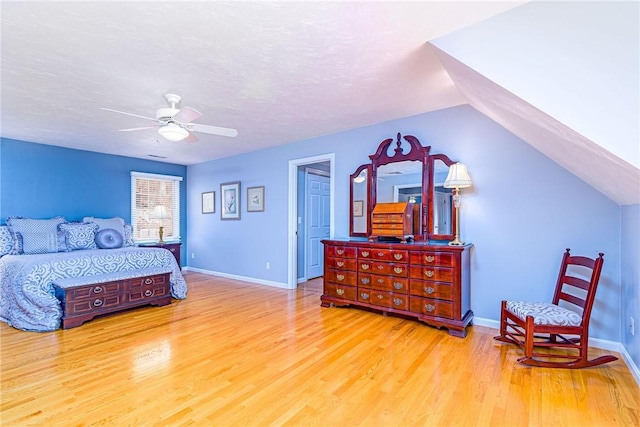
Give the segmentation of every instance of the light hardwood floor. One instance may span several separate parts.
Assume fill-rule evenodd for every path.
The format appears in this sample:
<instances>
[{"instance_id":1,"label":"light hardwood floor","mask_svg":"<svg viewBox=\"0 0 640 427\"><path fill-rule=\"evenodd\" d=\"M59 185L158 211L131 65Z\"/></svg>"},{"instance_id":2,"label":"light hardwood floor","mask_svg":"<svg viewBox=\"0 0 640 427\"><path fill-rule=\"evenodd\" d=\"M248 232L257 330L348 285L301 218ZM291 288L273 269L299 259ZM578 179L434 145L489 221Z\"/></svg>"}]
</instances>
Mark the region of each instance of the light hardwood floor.
<instances>
[{"instance_id":1,"label":"light hardwood floor","mask_svg":"<svg viewBox=\"0 0 640 427\"><path fill-rule=\"evenodd\" d=\"M417 322L348 308L320 308L321 281L303 284L296 292L192 273L184 273L189 285L188 298L164 307L145 307L96 319L77 328L47 333L22 332L0 323L1 355L1 426L150 425L261 426L634 426L640 425L640 390L622 359L597 368L578 370L556 370L518 366L519 349L491 340L496 330L474 325L464 340ZM592 348L592 357L603 352Z\"/></svg>"}]
</instances>

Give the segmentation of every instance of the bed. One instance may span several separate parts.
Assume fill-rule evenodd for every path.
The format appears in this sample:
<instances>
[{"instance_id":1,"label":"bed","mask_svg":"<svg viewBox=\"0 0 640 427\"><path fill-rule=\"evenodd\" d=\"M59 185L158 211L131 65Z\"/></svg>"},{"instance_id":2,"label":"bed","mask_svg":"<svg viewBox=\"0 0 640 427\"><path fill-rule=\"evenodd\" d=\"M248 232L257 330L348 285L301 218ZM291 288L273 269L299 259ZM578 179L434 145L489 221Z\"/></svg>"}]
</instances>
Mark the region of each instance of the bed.
<instances>
[{"instance_id":1,"label":"bed","mask_svg":"<svg viewBox=\"0 0 640 427\"><path fill-rule=\"evenodd\" d=\"M36 254L5 255L0 258L0 320L16 328L28 331L46 332L60 328L62 313L61 305L55 294L53 282L59 279L93 276L121 272L129 272L161 266L171 273L170 278L171 295L179 300L186 298L187 286L173 254L165 249L130 246L114 249L91 249L52 253Z\"/></svg>"}]
</instances>

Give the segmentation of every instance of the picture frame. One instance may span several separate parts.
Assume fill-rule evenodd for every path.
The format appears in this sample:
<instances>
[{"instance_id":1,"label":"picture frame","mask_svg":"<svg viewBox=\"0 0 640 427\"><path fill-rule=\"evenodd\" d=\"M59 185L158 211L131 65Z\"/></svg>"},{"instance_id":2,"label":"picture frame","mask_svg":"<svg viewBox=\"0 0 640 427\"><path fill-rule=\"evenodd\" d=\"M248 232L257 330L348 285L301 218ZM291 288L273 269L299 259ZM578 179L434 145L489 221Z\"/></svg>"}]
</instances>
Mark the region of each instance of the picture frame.
<instances>
[{"instance_id":1,"label":"picture frame","mask_svg":"<svg viewBox=\"0 0 640 427\"><path fill-rule=\"evenodd\" d=\"M220 184L221 206L220 212L221 216L221 220L240 220L241 205L240 194L240 184L239 180L234 182L229 182Z\"/></svg>"},{"instance_id":2,"label":"picture frame","mask_svg":"<svg viewBox=\"0 0 640 427\"><path fill-rule=\"evenodd\" d=\"M265 204L265 186L259 186L255 187L247 187L247 212L264 212Z\"/></svg>"},{"instance_id":3,"label":"picture frame","mask_svg":"<svg viewBox=\"0 0 640 427\"><path fill-rule=\"evenodd\" d=\"M364 216L364 211L363 213L364 205L364 201L362 200L355 200L353 203L353 216L356 217L360 217Z\"/></svg>"},{"instance_id":4,"label":"picture frame","mask_svg":"<svg viewBox=\"0 0 640 427\"><path fill-rule=\"evenodd\" d=\"M209 192L202 192L201 198L202 214L208 214L215 213L215 194L214 190Z\"/></svg>"}]
</instances>

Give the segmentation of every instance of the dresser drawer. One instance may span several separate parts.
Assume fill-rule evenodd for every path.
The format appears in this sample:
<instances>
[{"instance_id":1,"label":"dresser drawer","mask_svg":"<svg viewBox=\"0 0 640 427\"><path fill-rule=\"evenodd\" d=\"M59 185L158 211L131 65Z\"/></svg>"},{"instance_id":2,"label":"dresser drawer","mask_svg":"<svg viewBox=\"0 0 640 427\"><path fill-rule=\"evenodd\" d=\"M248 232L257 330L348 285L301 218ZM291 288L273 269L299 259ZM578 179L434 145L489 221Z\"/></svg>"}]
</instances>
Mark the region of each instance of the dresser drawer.
<instances>
[{"instance_id":1,"label":"dresser drawer","mask_svg":"<svg viewBox=\"0 0 640 427\"><path fill-rule=\"evenodd\" d=\"M385 214L373 213L371 220L373 225L380 223L398 223L402 224L404 221L404 213Z\"/></svg>"},{"instance_id":2,"label":"dresser drawer","mask_svg":"<svg viewBox=\"0 0 640 427\"><path fill-rule=\"evenodd\" d=\"M356 259L338 258L331 257L327 259L326 263L328 267L333 269L340 270L352 271L356 271L357 267Z\"/></svg>"},{"instance_id":3,"label":"dresser drawer","mask_svg":"<svg viewBox=\"0 0 640 427\"><path fill-rule=\"evenodd\" d=\"M435 252L427 251L421 252L411 251L409 256L411 264L415 264L429 266L453 266L454 262L454 258L452 253L444 252Z\"/></svg>"},{"instance_id":4,"label":"dresser drawer","mask_svg":"<svg viewBox=\"0 0 640 427\"><path fill-rule=\"evenodd\" d=\"M169 290L168 285L164 286L160 284L156 285L152 285L132 286L129 293L129 302L138 302L147 299L153 299L160 296L169 295Z\"/></svg>"},{"instance_id":5,"label":"dresser drawer","mask_svg":"<svg viewBox=\"0 0 640 427\"><path fill-rule=\"evenodd\" d=\"M369 259L383 261L404 262L408 262L409 258L409 254L408 251L395 250L381 249L360 249L358 252L358 260Z\"/></svg>"},{"instance_id":6,"label":"dresser drawer","mask_svg":"<svg viewBox=\"0 0 640 427\"><path fill-rule=\"evenodd\" d=\"M378 225L372 225L372 235L387 236L392 236L390 237L399 236L403 236L406 234L411 234L410 232L405 233L405 231L401 224L398 224L396 229L393 225L385 224Z\"/></svg>"},{"instance_id":7,"label":"dresser drawer","mask_svg":"<svg viewBox=\"0 0 640 427\"><path fill-rule=\"evenodd\" d=\"M453 288L451 283L430 281L426 281L415 279L410 279L409 290L411 295L449 300L452 300Z\"/></svg>"},{"instance_id":8,"label":"dresser drawer","mask_svg":"<svg viewBox=\"0 0 640 427\"><path fill-rule=\"evenodd\" d=\"M77 301L69 300L65 300L65 316L69 316L94 312L98 313L105 310L117 307L125 302L126 295L122 294L114 294L112 295L96 296L86 299Z\"/></svg>"},{"instance_id":9,"label":"dresser drawer","mask_svg":"<svg viewBox=\"0 0 640 427\"><path fill-rule=\"evenodd\" d=\"M408 306L408 295L382 291L374 289L358 289L358 300L362 302L367 302L373 305L388 308L392 308L400 310L407 310Z\"/></svg>"},{"instance_id":10,"label":"dresser drawer","mask_svg":"<svg viewBox=\"0 0 640 427\"><path fill-rule=\"evenodd\" d=\"M385 291L408 293L408 288L409 280L406 278L372 275L360 273L358 277L358 286L363 286Z\"/></svg>"},{"instance_id":11,"label":"dresser drawer","mask_svg":"<svg viewBox=\"0 0 640 427\"><path fill-rule=\"evenodd\" d=\"M410 295L410 311L425 314L425 315L441 317L451 319L453 318L453 302L427 298L423 298Z\"/></svg>"},{"instance_id":12,"label":"dresser drawer","mask_svg":"<svg viewBox=\"0 0 640 427\"><path fill-rule=\"evenodd\" d=\"M324 289L325 295L332 297L355 301L357 300L356 295L356 288L352 286L348 286L325 282Z\"/></svg>"},{"instance_id":13,"label":"dresser drawer","mask_svg":"<svg viewBox=\"0 0 640 427\"><path fill-rule=\"evenodd\" d=\"M151 276L139 278L131 279L127 280L127 283L132 287L141 286L145 286L164 285L168 284L168 276L164 275L154 275L156 276Z\"/></svg>"},{"instance_id":14,"label":"dresser drawer","mask_svg":"<svg viewBox=\"0 0 640 427\"><path fill-rule=\"evenodd\" d=\"M328 256L331 256L345 258L355 258L356 254L356 248L352 247L334 246L328 246Z\"/></svg>"},{"instance_id":15,"label":"dresser drawer","mask_svg":"<svg viewBox=\"0 0 640 427\"><path fill-rule=\"evenodd\" d=\"M427 267L415 266L411 265L409 273L409 277L413 279L418 279L438 281L447 282L453 282L453 268L435 267Z\"/></svg>"},{"instance_id":16,"label":"dresser drawer","mask_svg":"<svg viewBox=\"0 0 640 427\"><path fill-rule=\"evenodd\" d=\"M337 284L355 286L356 284L357 275L356 272L338 270L328 269L327 272L327 277L324 279L329 282L333 282Z\"/></svg>"},{"instance_id":17,"label":"dresser drawer","mask_svg":"<svg viewBox=\"0 0 640 427\"><path fill-rule=\"evenodd\" d=\"M124 282L110 282L112 283L88 285L77 287L67 290L66 295L67 304L75 301L107 296L108 295L119 294L124 287Z\"/></svg>"},{"instance_id":18,"label":"dresser drawer","mask_svg":"<svg viewBox=\"0 0 640 427\"><path fill-rule=\"evenodd\" d=\"M406 264L389 263L383 262L370 261L366 261L358 260L358 270L359 272L383 275L388 275L400 277L408 277L408 269Z\"/></svg>"}]
</instances>

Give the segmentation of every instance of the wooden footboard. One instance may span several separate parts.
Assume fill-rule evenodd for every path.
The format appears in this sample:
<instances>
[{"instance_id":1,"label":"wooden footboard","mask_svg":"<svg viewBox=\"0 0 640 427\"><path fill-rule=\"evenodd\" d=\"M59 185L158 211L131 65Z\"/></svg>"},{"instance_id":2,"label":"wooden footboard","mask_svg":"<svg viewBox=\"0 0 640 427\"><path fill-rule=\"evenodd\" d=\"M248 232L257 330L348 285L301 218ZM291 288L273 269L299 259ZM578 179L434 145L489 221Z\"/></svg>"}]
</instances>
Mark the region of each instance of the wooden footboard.
<instances>
[{"instance_id":1,"label":"wooden footboard","mask_svg":"<svg viewBox=\"0 0 640 427\"><path fill-rule=\"evenodd\" d=\"M86 277L58 279L53 283L56 297L60 300L63 313L61 321L63 329L73 328L97 316L148 304L160 306L171 304L170 272L159 272L155 269L148 269L135 272L115 273Z\"/></svg>"}]
</instances>

